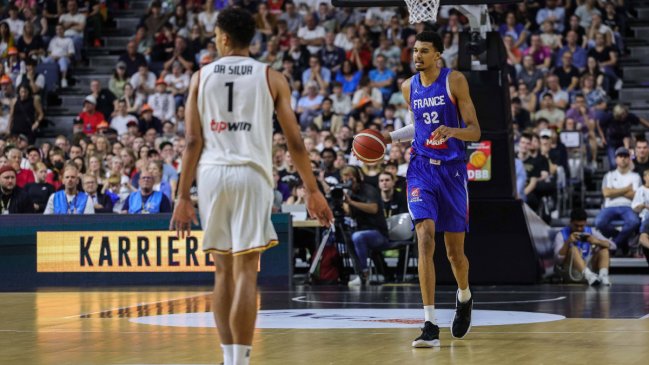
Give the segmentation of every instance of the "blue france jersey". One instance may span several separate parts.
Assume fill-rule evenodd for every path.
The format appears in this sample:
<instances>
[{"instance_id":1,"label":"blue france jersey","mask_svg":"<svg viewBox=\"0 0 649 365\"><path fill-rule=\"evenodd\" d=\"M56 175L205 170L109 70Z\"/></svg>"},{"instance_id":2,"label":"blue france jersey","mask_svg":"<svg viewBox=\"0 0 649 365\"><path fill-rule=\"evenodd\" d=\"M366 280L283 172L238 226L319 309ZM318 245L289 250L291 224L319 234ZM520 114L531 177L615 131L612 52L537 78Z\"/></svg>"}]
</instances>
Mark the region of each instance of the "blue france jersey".
<instances>
[{"instance_id":1,"label":"blue france jersey","mask_svg":"<svg viewBox=\"0 0 649 365\"><path fill-rule=\"evenodd\" d=\"M452 70L448 68L442 68L436 82L425 88L421 83L419 72L412 78L410 86L410 107L414 115L415 135L412 151L413 155L418 155L446 162L459 161L465 161L465 143L459 139L451 138L442 143L432 140L432 134L441 124L453 128L464 128L465 124L455 103L451 96L448 78Z\"/></svg>"}]
</instances>

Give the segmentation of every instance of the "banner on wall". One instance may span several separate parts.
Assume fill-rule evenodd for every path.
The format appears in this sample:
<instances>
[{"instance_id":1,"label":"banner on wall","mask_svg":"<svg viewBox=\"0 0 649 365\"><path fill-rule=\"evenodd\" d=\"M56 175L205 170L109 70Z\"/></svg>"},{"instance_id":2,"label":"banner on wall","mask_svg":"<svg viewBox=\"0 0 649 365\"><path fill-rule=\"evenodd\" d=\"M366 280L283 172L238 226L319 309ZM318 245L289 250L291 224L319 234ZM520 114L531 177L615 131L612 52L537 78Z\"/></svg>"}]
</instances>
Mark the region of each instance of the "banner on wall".
<instances>
[{"instance_id":1,"label":"banner on wall","mask_svg":"<svg viewBox=\"0 0 649 365\"><path fill-rule=\"evenodd\" d=\"M202 251L202 231L192 231L192 236L181 239L172 231L71 231L67 232L37 232L37 272L214 272L214 263L211 256Z\"/></svg>"},{"instance_id":2,"label":"banner on wall","mask_svg":"<svg viewBox=\"0 0 649 365\"><path fill-rule=\"evenodd\" d=\"M491 141L482 141L480 142L472 142L467 145L467 154L470 156L467 165L468 181L490 181L492 176L491 171Z\"/></svg>"}]
</instances>

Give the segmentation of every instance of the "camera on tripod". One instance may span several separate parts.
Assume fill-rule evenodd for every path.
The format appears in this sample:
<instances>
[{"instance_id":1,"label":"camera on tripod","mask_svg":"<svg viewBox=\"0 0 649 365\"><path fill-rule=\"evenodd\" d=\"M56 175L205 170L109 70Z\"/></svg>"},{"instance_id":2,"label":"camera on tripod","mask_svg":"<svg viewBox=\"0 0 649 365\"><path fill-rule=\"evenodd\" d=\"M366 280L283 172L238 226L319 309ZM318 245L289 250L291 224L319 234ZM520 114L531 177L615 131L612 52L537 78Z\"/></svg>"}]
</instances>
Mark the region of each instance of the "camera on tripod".
<instances>
[{"instance_id":1,"label":"camera on tripod","mask_svg":"<svg viewBox=\"0 0 649 365\"><path fill-rule=\"evenodd\" d=\"M338 262L340 273L339 279L345 284L349 278L349 273L354 266L354 272L359 272L353 244L351 241L351 228L345 217L345 212L343 208L345 192L344 189L351 190L352 186L352 181L331 185L328 202L334 216L334 221L330 228L324 232L319 246L310 268L307 280L308 283L318 282L319 279L315 273L326 246L332 243L337 253L339 262Z\"/></svg>"},{"instance_id":2,"label":"camera on tripod","mask_svg":"<svg viewBox=\"0 0 649 365\"><path fill-rule=\"evenodd\" d=\"M333 214L335 218L343 218L345 214L343 207L344 197L344 189L351 189L352 185L352 181L347 181L349 182L336 184L331 186L329 202L329 205L332 210Z\"/></svg>"}]
</instances>

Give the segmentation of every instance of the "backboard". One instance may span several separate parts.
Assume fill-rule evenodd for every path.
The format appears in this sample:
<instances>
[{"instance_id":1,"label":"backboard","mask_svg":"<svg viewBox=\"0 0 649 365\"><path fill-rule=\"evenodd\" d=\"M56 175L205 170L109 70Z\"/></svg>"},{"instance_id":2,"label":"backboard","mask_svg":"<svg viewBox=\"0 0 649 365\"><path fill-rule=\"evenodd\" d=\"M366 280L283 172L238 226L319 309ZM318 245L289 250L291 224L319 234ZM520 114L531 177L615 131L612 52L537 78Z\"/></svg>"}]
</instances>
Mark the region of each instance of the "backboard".
<instances>
[{"instance_id":1,"label":"backboard","mask_svg":"<svg viewBox=\"0 0 649 365\"><path fill-rule=\"evenodd\" d=\"M393 7L406 6L405 2L402 0L332 0L332 4L337 7ZM509 4L521 2L523 0L441 0L441 5L461 5L504 4Z\"/></svg>"}]
</instances>

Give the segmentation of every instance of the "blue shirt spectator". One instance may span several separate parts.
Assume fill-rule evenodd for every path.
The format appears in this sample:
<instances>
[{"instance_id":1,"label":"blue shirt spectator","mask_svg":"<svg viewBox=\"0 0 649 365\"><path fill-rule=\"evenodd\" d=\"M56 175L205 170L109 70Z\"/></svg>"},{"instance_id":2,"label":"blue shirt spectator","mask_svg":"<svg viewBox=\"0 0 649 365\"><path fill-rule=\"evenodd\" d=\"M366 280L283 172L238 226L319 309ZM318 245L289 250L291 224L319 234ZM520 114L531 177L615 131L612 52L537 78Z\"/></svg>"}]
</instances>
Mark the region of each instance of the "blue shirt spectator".
<instances>
[{"instance_id":1,"label":"blue shirt spectator","mask_svg":"<svg viewBox=\"0 0 649 365\"><path fill-rule=\"evenodd\" d=\"M565 17L565 9L562 7L557 7L557 0L547 0L545 8L539 10L536 16L536 23L540 25L547 20L550 20L553 24L555 31L559 33L562 33L564 29Z\"/></svg>"},{"instance_id":2,"label":"blue shirt spectator","mask_svg":"<svg viewBox=\"0 0 649 365\"><path fill-rule=\"evenodd\" d=\"M518 195L518 198L522 200L522 201L526 201L525 186L526 188L527 174L523 163L520 159L516 158L515 161L516 186Z\"/></svg>"},{"instance_id":3,"label":"blue shirt spectator","mask_svg":"<svg viewBox=\"0 0 649 365\"><path fill-rule=\"evenodd\" d=\"M574 31L569 31L566 35L566 45L559 50L556 55L555 61L556 67L563 67L562 57L565 52L568 51L572 52L572 65L576 67L581 70L586 69L588 55L586 50L577 44L578 34Z\"/></svg>"},{"instance_id":4,"label":"blue shirt spectator","mask_svg":"<svg viewBox=\"0 0 649 365\"><path fill-rule=\"evenodd\" d=\"M323 95L318 93L318 89L316 84L312 81L308 83L307 82L306 87L307 91L305 95L300 98L297 104L297 112L300 113L310 110L319 110L324 99Z\"/></svg>"},{"instance_id":5,"label":"blue shirt spectator","mask_svg":"<svg viewBox=\"0 0 649 365\"><path fill-rule=\"evenodd\" d=\"M309 58L309 68L304 71L302 75L302 84L305 85L311 80L315 81L321 89L326 89L331 80L331 71L327 68L321 66L320 59L314 55Z\"/></svg>"},{"instance_id":6,"label":"blue shirt spectator","mask_svg":"<svg viewBox=\"0 0 649 365\"><path fill-rule=\"evenodd\" d=\"M391 94L393 90L393 86L396 75L392 70L385 67L386 62L386 58L382 55L378 55L375 62L377 68L369 72L369 77L372 87L379 88L382 94L385 101L389 99Z\"/></svg>"},{"instance_id":7,"label":"blue shirt spectator","mask_svg":"<svg viewBox=\"0 0 649 365\"><path fill-rule=\"evenodd\" d=\"M499 29L499 33L503 36L510 35L514 41L514 45L523 51L527 46L525 40L527 37L527 31L525 26L521 23L517 23L516 16L514 12L508 12L506 16L506 22L500 25Z\"/></svg>"},{"instance_id":8,"label":"blue shirt spectator","mask_svg":"<svg viewBox=\"0 0 649 365\"><path fill-rule=\"evenodd\" d=\"M343 63L341 70L339 70L336 76L335 81L339 82L342 86L342 90L344 94L351 95L358 89L358 86L363 75L362 70L356 71L354 72L351 61L346 60Z\"/></svg>"}]
</instances>

